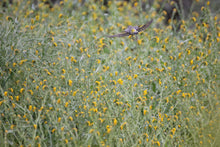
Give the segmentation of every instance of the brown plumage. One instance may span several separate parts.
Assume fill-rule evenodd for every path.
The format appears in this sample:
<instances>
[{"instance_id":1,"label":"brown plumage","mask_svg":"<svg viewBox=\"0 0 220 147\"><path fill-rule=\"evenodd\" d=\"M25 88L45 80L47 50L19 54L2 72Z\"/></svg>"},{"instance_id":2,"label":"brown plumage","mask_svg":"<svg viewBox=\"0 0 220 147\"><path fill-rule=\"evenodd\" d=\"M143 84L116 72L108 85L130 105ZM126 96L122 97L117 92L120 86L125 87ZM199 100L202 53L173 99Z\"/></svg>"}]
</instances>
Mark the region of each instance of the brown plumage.
<instances>
[{"instance_id":1,"label":"brown plumage","mask_svg":"<svg viewBox=\"0 0 220 147\"><path fill-rule=\"evenodd\" d=\"M122 33L114 35L109 36L107 36L111 38L116 37L122 37L131 35L135 35L149 27L153 21L152 19L151 21L147 22L147 23L140 27L136 26L128 26L128 28L126 28L124 33Z\"/></svg>"}]
</instances>

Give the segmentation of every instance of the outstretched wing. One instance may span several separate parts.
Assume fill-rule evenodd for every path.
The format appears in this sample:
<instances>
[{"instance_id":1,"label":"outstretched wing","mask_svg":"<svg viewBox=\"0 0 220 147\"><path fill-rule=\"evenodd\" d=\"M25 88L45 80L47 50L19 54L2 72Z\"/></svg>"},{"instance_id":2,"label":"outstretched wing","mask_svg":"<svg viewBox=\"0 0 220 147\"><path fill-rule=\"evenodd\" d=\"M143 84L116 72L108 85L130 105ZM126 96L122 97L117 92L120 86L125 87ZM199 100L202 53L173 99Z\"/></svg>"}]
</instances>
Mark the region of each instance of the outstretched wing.
<instances>
[{"instance_id":1,"label":"outstretched wing","mask_svg":"<svg viewBox=\"0 0 220 147\"><path fill-rule=\"evenodd\" d=\"M150 26L153 21L153 19L150 19L152 20L148 22L144 25L143 26L138 28L137 31L139 32L144 30Z\"/></svg>"},{"instance_id":2,"label":"outstretched wing","mask_svg":"<svg viewBox=\"0 0 220 147\"><path fill-rule=\"evenodd\" d=\"M129 33L126 32L124 33L113 35L107 37L111 38L116 37L120 37L129 36Z\"/></svg>"}]
</instances>

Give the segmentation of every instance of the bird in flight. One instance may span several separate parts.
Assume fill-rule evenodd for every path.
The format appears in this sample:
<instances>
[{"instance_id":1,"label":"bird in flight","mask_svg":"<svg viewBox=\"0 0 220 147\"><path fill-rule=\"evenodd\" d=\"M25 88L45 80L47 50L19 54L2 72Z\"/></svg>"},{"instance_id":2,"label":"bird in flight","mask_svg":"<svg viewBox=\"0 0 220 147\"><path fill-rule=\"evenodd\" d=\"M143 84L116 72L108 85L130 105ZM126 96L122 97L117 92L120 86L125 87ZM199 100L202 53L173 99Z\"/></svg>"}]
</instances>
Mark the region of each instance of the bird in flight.
<instances>
[{"instance_id":1,"label":"bird in flight","mask_svg":"<svg viewBox=\"0 0 220 147\"><path fill-rule=\"evenodd\" d=\"M151 21L147 22L147 23L140 27L136 26L128 26L124 31L124 33L122 33L114 35L108 36L109 38L118 37L122 37L131 35L135 35L149 27L153 21L152 19Z\"/></svg>"}]
</instances>

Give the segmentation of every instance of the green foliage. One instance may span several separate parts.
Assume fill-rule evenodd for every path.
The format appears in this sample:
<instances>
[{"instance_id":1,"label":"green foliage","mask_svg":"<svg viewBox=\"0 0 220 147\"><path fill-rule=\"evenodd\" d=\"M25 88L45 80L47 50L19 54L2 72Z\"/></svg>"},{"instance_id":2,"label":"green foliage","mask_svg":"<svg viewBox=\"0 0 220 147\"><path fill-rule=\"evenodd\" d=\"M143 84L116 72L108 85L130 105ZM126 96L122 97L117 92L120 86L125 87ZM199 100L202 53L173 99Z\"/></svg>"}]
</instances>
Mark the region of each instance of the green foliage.
<instances>
[{"instance_id":1,"label":"green foliage","mask_svg":"<svg viewBox=\"0 0 220 147\"><path fill-rule=\"evenodd\" d=\"M155 13L156 5L149 9L149 12L141 12L138 3L133 4L112 1L107 8L99 2L87 2L83 4L65 0L62 5L55 5L51 8L43 3L39 2L34 9L30 1L20 1L16 2L8 8L1 11L0 34L0 70L1 74L0 81L0 142L10 146L90 146L203 146L217 145L219 130L219 52L220 44L219 23L216 16L211 15L209 8L203 8L202 16L194 16L190 19L183 22L179 31L174 35L170 26L158 28L158 24L162 24L163 17ZM154 23L146 30L138 35L138 41L131 37L117 38L108 38L107 35L121 32L126 26L143 24L152 18ZM108 9L108 14L103 13Z\"/></svg>"}]
</instances>

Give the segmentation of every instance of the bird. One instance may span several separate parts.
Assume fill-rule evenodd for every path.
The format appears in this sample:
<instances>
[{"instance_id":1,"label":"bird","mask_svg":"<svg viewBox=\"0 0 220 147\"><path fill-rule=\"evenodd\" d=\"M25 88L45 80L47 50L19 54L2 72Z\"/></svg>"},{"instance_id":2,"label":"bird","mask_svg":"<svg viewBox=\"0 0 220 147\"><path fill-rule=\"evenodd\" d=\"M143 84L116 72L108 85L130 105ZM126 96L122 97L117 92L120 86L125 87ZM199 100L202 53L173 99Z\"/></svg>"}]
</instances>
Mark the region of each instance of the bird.
<instances>
[{"instance_id":1,"label":"bird","mask_svg":"<svg viewBox=\"0 0 220 147\"><path fill-rule=\"evenodd\" d=\"M124 31L124 33L117 34L108 36L109 38L120 37L128 36L132 35L136 35L140 32L144 30L150 26L153 21L153 19L151 19L151 20L142 26L138 27L140 26L128 26Z\"/></svg>"}]
</instances>

